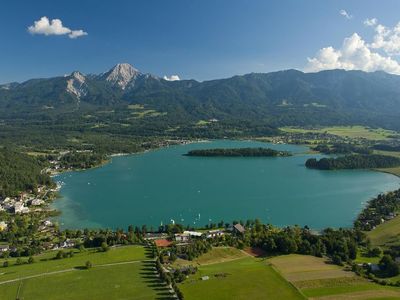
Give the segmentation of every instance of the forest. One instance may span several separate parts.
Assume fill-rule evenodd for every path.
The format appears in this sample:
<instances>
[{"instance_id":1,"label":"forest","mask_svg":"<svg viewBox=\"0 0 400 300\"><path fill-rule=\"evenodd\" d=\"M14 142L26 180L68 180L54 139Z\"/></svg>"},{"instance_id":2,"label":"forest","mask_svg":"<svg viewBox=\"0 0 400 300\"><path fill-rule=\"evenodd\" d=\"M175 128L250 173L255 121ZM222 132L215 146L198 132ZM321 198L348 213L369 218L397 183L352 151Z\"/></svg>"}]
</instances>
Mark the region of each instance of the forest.
<instances>
[{"instance_id":1,"label":"forest","mask_svg":"<svg viewBox=\"0 0 400 300\"><path fill-rule=\"evenodd\" d=\"M19 193L31 190L32 191L36 189L40 185L54 185L54 184L49 176L41 171L46 167L46 163L43 158L31 156L16 151L6 147L7 148L0 148L0 197L13 196L17 196Z\"/></svg>"},{"instance_id":2,"label":"forest","mask_svg":"<svg viewBox=\"0 0 400 300\"><path fill-rule=\"evenodd\" d=\"M350 169L360 169L383 168L388 168L400 166L400 158L387 156L383 155L373 154L369 155L359 154L354 154L350 155L342 156L335 158L322 158L318 160L315 158L311 158L306 161L305 166L311 169L327 170Z\"/></svg>"}]
</instances>

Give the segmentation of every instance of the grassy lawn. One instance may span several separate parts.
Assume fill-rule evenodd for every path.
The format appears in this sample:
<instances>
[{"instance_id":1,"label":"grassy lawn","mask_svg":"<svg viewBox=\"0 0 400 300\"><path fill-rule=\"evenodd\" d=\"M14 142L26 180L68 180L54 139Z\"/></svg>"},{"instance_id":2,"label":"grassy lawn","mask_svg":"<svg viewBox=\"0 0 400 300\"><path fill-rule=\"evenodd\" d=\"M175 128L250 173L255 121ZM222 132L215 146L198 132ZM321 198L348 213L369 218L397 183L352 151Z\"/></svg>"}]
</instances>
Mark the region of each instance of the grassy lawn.
<instances>
[{"instance_id":1,"label":"grassy lawn","mask_svg":"<svg viewBox=\"0 0 400 300\"><path fill-rule=\"evenodd\" d=\"M294 284L297 288L301 290L303 294L311 299L400 299L400 289L395 287L390 287L378 285L358 276L351 272L344 271L341 267L327 263L323 258L318 258L310 256L298 255L287 255L273 258L269 260L272 264L286 279Z\"/></svg>"},{"instance_id":2,"label":"grassy lawn","mask_svg":"<svg viewBox=\"0 0 400 300\"><path fill-rule=\"evenodd\" d=\"M211 300L216 299L220 300L229 299L233 299L237 300L244 299L251 299L255 300L260 299L305 299L296 289L283 278L270 266L263 260L250 257L219 263L200 266L196 275L191 276L179 285L186 299L190 300L203 299ZM201 276L209 276L209 280L201 280Z\"/></svg>"},{"instance_id":3,"label":"grassy lawn","mask_svg":"<svg viewBox=\"0 0 400 300\"><path fill-rule=\"evenodd\" d=\"M39 257L35 257L37 262L29 265L13 266L6 268L0 268L0 299L5 300L18 298L23 299L96 299L170 299L170 295L166 286L160 282L156 275L153 261L148 261L143 246L127 246L125 247L113 248L106 252L98 252L88 251L77 253L74 257L57 260L49 259L54 256L56 252L44 254ZM87 260L92 261L93 267L88 270L82 268ZM3 281L17 279L18 280L8 283ZM43 273L59 271L58 273L48 274ZM25 276L34 276L29 278Z\"/></svg>"},{"instance_id":4,"label":"grassy lawn","mask_svg":"<svg viewBox=\"0 0 400 300\"><path fill-rule=\"evenodd\" d=\"M0 285L0 293L7 296L0 298L6 300L16 299L17 294L20 299L34 299L32 300L50 299L54 300L75 299L155 299L159 296L168 295L168 290L155 279L144 279L141 274L144 266L142 262L132 264L118 265L107 267L95 267L89 270L81 270L25 280L21 281L21 283L6 285L3 294L3 285ZM157 285L158 289L152 289L153 285Z\"/></svg>"},{"instance_id":5,"label":"grassy lawn","mask_svg":"<svg viewBox=\"0 0 400 300\"><path fill-rule=\"evenodd\" d=\"M343 137L356 138L364 138L370 140L383 140L388 139L389 136L396 134L396 132L380 128L376 129L373 129L362 126L335 126L331 127L324 127L312 129L307 129L295 127L285 127L279 128L283 131L291 133L305 133L309 132L322 133L327 133Z\"/></svg>"},{"instance_id":6,"label":"grassy lawn","mask_svg":"<svg viewBox=\"0 0 400 300\"><path fill-rule=\"evenodd\" d=\"M399 244L400 239L400 216L398 215L393 219L386 222L376 227L374 230L367 232L367 236L370 238L372 246L387 246L397 244Z\"/></svg>"},{"instance_id":7,"label":"grassy lawn","mask_svg":"<svg viewBox=\"0 0 400 300\"><path fill-rule=\"evenodd\" d=\"M0 283L7 280L49 272L51 272L80 267L84 266L88 259L94 265L122 262L145 259L145 249L141 246L128 246L124 247L112 248L106 252L88 251L78 252L71 258L65 258L57 260L52 258L56 257L57 251L51 251L34 257L35 263L31 264L15 265L15 259L9 259L10 266L6 268L2 267L4 259L0 260ZM23 262L27 260L27 258L23 258Z\"/></svg>"},{"instance_id":8,"label":"grassy lawn","mask_svg":"<svg viewBox=\"0 0 400 300\"><path fill-rule=\"evenodd\" d=\"M230 247L214 247L212 250L191 261L179 259L173 264L179 266L186 265L204 265L229 261L245 257L249 256L248 255L236 248Z\"/></svg>"}]
</instances>

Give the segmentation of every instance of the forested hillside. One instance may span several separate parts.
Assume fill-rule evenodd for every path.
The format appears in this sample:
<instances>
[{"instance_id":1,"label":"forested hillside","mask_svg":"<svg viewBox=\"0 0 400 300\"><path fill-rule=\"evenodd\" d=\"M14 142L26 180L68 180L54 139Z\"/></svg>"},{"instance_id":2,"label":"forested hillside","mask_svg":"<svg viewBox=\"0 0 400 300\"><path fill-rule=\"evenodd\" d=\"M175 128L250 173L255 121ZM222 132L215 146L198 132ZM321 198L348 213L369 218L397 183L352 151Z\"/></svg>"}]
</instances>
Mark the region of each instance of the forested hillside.
<instances>
[{"instance_id":1,"label":"forested hillside","mask_svg":"<svg viewBox=\"0 0 400 300\"><path fill-rule=\"evenodd\" d=\"M37 185L52 184L51 178L46 174L42 173L42 169L45 167L44 162L37 158L21 153L20 153L8 148L0 148L0 197L12 196L16 196L21 192L37 189Z\"/></svg>"}]
</instances>

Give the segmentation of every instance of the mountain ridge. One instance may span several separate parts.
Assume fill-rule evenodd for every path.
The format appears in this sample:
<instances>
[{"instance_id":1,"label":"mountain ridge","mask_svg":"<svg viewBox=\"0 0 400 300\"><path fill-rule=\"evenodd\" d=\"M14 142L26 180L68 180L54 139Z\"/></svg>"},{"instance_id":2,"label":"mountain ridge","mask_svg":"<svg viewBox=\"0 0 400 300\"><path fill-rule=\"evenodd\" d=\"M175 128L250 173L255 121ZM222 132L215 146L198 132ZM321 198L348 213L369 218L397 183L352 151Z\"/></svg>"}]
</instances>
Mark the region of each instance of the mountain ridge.
<instances>
[{"instance_id":1,"label":"mountain ridge","mask_svg":"<svg viewBox=\"0 0 400 300\"><path fill-rule=\"evenodd\" d=\"M169 81L157 76L141 72L129 64L118 64L106 72L97 75L93 74L86 75L76 71L69 75L43 79L32 79L19 84L0 85L0 111L6 119L32 114L48 114L42 107L53 107L52 114L62 114L67 112L85 110L97 110L103 107L118 107L122 109L130 104L142 105L161 112L168 117L192 122L199 119L242 120L255 121L273 126L292 125L362 124L396 129L400 129L400 122L398 117L400 113L400 76L386 73L381 71L369 73L361 71L329 70L312 73L306 73L293 69L264 73L252 73L201 82L194 80Z\"/></svg>"}]
</instances>

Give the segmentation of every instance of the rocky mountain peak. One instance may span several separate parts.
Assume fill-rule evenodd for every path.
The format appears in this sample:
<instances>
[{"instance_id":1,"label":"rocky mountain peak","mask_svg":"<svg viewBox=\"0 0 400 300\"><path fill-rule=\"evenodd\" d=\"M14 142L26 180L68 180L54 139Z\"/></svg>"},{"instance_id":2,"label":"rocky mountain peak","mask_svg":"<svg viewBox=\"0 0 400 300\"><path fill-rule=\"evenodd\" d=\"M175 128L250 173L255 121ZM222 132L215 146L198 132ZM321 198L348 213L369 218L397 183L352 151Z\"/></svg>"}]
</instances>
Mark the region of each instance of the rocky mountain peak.
<instances>
[{"instance_id":1,"label":"rocky mountain peak","mask_svg":"<svg viewBox=\"0 0 400 300\"><path fill-rule=\"evenodd\" d=\"M102 75L104 79L112 84L117 86L124 90L127 86L127 85L133 81L140 75L141 75L140 71L135 68L131 65L127 63L120 63L115 66L110 70Z\"/></svg>"}]
</instances>

